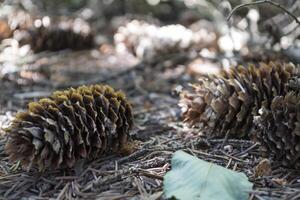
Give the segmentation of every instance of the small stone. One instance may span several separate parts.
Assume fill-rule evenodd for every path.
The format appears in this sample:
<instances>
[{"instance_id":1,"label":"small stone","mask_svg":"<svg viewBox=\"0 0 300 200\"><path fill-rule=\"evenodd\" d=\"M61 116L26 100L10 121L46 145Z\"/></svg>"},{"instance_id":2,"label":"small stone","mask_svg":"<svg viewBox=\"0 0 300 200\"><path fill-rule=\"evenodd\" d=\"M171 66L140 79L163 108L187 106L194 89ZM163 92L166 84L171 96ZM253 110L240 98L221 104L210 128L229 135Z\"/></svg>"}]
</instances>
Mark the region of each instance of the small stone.
<instances>
[{"instance_id":1,"label":"small stone","mask_svg":"<svg viewBox=\"0 0 300 200\"><path fill-rule=\"evenodd\" d=\"M231 145L227 145L223 147L226 152L231 153L233 150L233 146Z\"/></svg>"}]
</instances>

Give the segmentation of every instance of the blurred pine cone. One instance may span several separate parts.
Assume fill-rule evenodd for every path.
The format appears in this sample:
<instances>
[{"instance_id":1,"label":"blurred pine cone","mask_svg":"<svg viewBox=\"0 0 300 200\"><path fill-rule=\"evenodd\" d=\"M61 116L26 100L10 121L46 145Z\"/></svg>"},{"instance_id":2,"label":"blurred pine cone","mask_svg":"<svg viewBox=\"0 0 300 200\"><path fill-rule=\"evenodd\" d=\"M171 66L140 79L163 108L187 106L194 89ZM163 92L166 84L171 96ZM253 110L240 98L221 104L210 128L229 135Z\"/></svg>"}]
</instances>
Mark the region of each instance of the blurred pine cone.
<instances>
[{"instance_id":1,"label":"blurred pine cone","mask_svg":"<svg viewBox=\"0 0 300 200\"><path fill-rule=\"evenodd\" d=\"M227 133L229 137L248 137L253 124L253 117L257 115L259 110L262 106L269 107L274 97L278 95L282 95L286 94L285 85L291 77L299 74L298 69L292 64L271 63L261 63L258 65L250 65L246 67L240 66L236 68L232 68L227 71L223 70L220 74L204 76L198 83L193 85L193 91L189 92L183 92L181 95L180 105L183 113L183 120L189 124L198 127L206 134L211 137L224 137Z\"/></svg>"},{"instance_id":2,"label":"blurred pine cone","mask_svg":"<svg viewBox=\"0 0 300 200\"><path fill-rule=\"evenodd\" d=\"M41 170L48 168L54 169L74 166L76 161L82 158L93 159L107 153L118 152L126 143L129 136L129 131L133 123L131 108L123 93L108 86L99 85L89 86L90 87L83 86L76 89L72 88L68 90L55 92L50 98L45 98L29 104L29 112L18 113L12 124L7 130L8 136L8 141L6 145L6 150L11 161L20 161L23 166L29 168L36 163Z\"/></svg>"},{"instance_id":3,"label":"blurred pine cone","mask_svg":"<svg viewBox=\"0 0 300 200\"><path fill-rule=\"evenodd\" d=\"M50 20L44 20L49 17L45 17L41 20L35 20L35 23L37 26L30 28L26 30L22 30L14 34L14 38L18 40L21 45L29 44L34 52L38 52L47 50L52 51L56 51L70 48L68 49L78 50L90 48L94 45L94 35L91 30L90 26L84 21L78 18L74 20L61 20L56 23L51 23Z\"/></svg>"},{"instance_id":4,"label":"blurred pine cone","mask_svg":"<svg viewBox=\"0 0 300 200\"><path fill-rule=\"evenodd\" d=\"M290 92L283 96L276 96L272 101L270 108L263 106L259 113L261 114L255 119L255 123L257 127L255 134L258 140L261 144L262 151L266 154L273 154L275 159L281 162L285 166L300 169L300 93Z\"/></svg>"},{"instance_id":5,"label":"blurred pine cone","mask_svg":"<svg viewBox=\"0 0 300 200\"><path fill-rule=\"evenodd\" d=\"M116 47L117 51L122 53L127 51L132 54L141 59L153 59L157 56L181 52L185 51L193 47L199 49L211 47L215 47L217 39L217 34L204 28L194 31L183 26L179 24L170 25L162 26L161 27L154 24L149 24L143 21L134 20L123 26L119 27L118 31L114 36L114 40Z\"/></svg>"}]
</instances>

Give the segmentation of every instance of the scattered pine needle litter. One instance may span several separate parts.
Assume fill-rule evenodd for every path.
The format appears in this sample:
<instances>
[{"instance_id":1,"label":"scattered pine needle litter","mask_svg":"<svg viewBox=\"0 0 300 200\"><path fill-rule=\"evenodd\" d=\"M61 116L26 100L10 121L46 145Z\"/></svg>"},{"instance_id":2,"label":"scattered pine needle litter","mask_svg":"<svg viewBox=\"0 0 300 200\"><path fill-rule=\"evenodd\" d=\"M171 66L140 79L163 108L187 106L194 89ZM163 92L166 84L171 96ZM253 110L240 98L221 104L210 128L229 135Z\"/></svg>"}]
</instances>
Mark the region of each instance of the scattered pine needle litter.
<instances>
[{"instance_id":1,"label":"scattered pine needle litter","mask_svg":"<svg viewBox=\"0 0 300 200\"><path fill-rule=\"evenodd\" d=\"M186 128L180 121L180 109L177 104L179 98L168 93L156 93L149 91L146 95L140 89L143 85L128 87L123 90L134 107L133 113L135 121L135 126L131 133L132 138L138 142L137 150L127 156L113 155L88 162L79 162L72 170L59 170L40 172L35 168L28 172L23 171L18 163L10 164L3 150L6 142L5 136L1 141L0 146L1 153L0 170L0 196L12 199L18 199L22 197L44 199L54 198L59 199L81 198L90 199L96 198L103 199L137 199L161 198L163 189L163 177L170 168L171 158L175 151L182 150L199 158L225 167L233 170L245 173L254 186L250 199L292 199L299 195L299 172L280 167L280 163L272 162L272 172L271 176L255 177L255 168L261 160L258 144L248 140L216 139L207 140L194 134L196 130ZM122 80L126 82L129 74L121 75L117 81L121 83L118 88L123 88ZM20 103L19 107L26 107Z\"/></svg>"},{"instance_id":2,"label":"scattered pine needle litter","mask_svg":"<svg viewBox=\"0 0 300 200\"><path fill-rule=\"evenodd\" d=\"M175 152L180 150L206 161L246 175L254 187L249 196L250 200L259 200L300 199L300 177L299 170L293 170L283 167L282 163L270 156L266 161L262 156L259 144L252 141L241 139L206 139L199 130L189 128L181 122L180 111L178 104L180 90L187 87L188 83L193 83L198 76L202 75L202 70L208 66L215 66L216 71L220 71L221 63L224 67L230 64L245 64L245 59L256 62L264 60L282 59L276 55L267 55L265 51L256 55L247 54L232 60L217 52L208 50L194 53L199 47L191 44L185 47L181 47L175 43L169 48L158 48L151 42L138 45L140 50L131 52L131 44L123 54L115 54L115 48L104 50L100 46L100 51L96 49L74 52L68 49L60 52L49 52L45 51L32 55L27 47L17 49L6 46L1 54L4 59L3 63L13 60L12 64L0 66L3 73L0 78L0 199L153 199L164 199L163 188L163 182L165 175L171 168L171 159ZM125 92L133 107L134 128L129 133L134 142L132 145L127 146L121 154L113 154L91 160L80 159L69 169L46 169L42 173L35 165L29 171L25 171L21 168L22 162L10 163L8 155L4 151L7 140L7 136L1 128L7 128L17 112L26 110L26 104L48 96L55 90L100 83L110 85ZM53 43L32 43L36 36L32 34L29 43L33 51L52 50L61 49L56 39L66 38L65 31L43 30L42 42L48 41ZM187 66L198 59L202 59L200 63L211 63L205 67L198 65L198 70L194 70ZM83 37L84 41L78 46L73 46L76 50L80 47L91 47L91 37ZM62 42L67 46L77 39L76 34ZM242 129L233 129L232 134L245 135ZM164 44L159 40L153 40L159 47ZM290 85L291 89L298 85L297 80ZM180 25L167 30L181 29ZM246 43L241 43L241 48L245 48ZM145 55L150 56L151 60L145 59ZM220 38L224 40L230 35ZM208 44L216 45L216 41ZM286 101L288 105L294 102ZM275 111L281 108L273 107ZM154 60L150 55L156 56ZM61 37L55 38L56 34ZM218 38L212 37L213 41ZM104 43L102 47L108 44Z\"/></svg>"}]
</instances>

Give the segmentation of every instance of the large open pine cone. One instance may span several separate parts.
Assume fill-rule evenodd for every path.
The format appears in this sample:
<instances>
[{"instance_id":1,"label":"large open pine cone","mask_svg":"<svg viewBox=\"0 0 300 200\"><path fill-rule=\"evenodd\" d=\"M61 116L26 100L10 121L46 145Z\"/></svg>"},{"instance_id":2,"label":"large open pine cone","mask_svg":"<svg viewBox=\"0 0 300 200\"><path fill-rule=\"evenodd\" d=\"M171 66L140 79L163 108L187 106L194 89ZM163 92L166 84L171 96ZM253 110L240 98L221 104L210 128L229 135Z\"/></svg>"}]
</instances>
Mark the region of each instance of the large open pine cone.
<instances>
[{"instance_id":1,"label":"large open pine cone","mask_svg":"<svg viewBox=\"0 0 300 200\"><path fill-rule=\"evenodd\" d=\"M258 66L250 65L246 67L240 66L236 68L232 68L217 75L207 76L200 79L199 83L193 85L193 91L189 92L183 92L179 104L182 108L184 121L194 126L198 127L206 134L211 137L223 137L227 134L231 137L239 138L244 136L248 137L253 124L253 117L258 115L258 110L263 106L269 108L274 96L286 94L285 85L289 79L299 73L297 68L292 64L284 64L271 62L267 64L262 63Z\"/></svg>"},{"instance_id":2,"label":"large open pine cone","mask_svg":"<svg viewBox=\"0 0 300 200\"><path fill-rule=\"evenodd\" d=\"M18 113L11 126L7 129L8 139L6 150L11 161L20 161L23 166L29 168L36 163L40 169L50 168L54 169L56 168L73 167L76 161L82 158L93 159L107 153L111 153L116 152L126 144L129 135L129 131L133 123L132 118L131 107L122 92L116 91L108 86L100 85L88 86L90 87L83 86L76 89L72 88L68 90L55 92L51 97L42 99L37 102L29 103L29 112Z\"/></svg>"},{"instance_id":3,"label":"large open pine cone","mask_svg":"<svg viewBox=\"0 0 300 200\"><path fill-rule=\"evenodd\" d=\"M300 95L294 92L290 92L283 96L276 96L272 101L270 108L263 107L260 111L260 115L255 119L255 123L257 126L257 130L255 130L255 134L258 140L261 144L261 148L265 154L273 154L275 159L281 162L285 166L292 167L300 170Z\"/></svg>"},{"instance_id":4,"label":"large open pine cone","mask_svg":"<svg viewBox=\"0 0 300 200\"><path fill-rule=\"evenodd\" d=\"M15 38L19 41L21 45L29 44L34 52L38 52L47 50L52 51L56 51L65 49L69 49L78 50L90 48L94 45L94 35L91 30L90 26L84 21L80 19L76 19L74 20L62 20L58 22L54 23L46 24L47 25L42 24L38 27L33 27L27 30L20 31L15 34Z\"/></svg>"}]
</instances>

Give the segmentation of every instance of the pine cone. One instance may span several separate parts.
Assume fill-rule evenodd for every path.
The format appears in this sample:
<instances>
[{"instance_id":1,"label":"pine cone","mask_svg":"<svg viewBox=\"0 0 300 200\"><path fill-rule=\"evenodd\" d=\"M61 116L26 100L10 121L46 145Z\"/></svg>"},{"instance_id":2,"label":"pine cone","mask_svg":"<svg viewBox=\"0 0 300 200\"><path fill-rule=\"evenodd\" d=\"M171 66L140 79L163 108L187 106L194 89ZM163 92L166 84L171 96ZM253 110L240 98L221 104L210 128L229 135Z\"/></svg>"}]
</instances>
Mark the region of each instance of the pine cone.
<instances>
[{"instance_id":1,"label":"pine cone","mask_svg":"<svg viewBox=\"0 0 300 200\"><path fill-rule=\"evenodd\" d=\"M269 108L272 100L276 95L285 95L285 85L289 79L299 73L294 64L283 64L270 62L269 64L262 63L257 66L253 65L246 67L240 66L236 68L232 68L227 71L222 71L219 75L206 76L200 79L200 83L194 84L192 92L183 92L181 96L180 104L183 114L183 120L191 125L198 127L206 134L211 137L224 137L227 133L229 137L248 137L253 124L253 116L257 115L259 109L263 106Z\"/></svg>"},{"instance_id":2,"label":"pine cone","mask_svg":"<svg viewBox=\"0 0 300 200\"><path fill-rule=\"evenodd\" d=\"M162 26L161 27L153 24L149 24L143 21L134 20L124 26L120 27L114 37L115 42L117 51L121 52L125 50L132 54L141 59L154 59L156 56L163 55L185 51L193 47L201 49L210 47L215 45L217 39L217 35L213 32L209 32L208 33L206 29L202 29L197 32L193 32L193 31L179 24L170 25Z\"/></svg>"},{"instance_id":3,"label":"pine cone","mask_svg":"<svg viewBox=\"0 0 300 200\"><path fill-rule=\"evenodd\" d=\"M91 31L91 29L87 23L80 19L61 21L55 24L48 24L44 25L42 24L38 27L33 27L27 30L20 31L15 33L14 38L18 40L21 45L29 44L34 52L38 52L47 50L52 51L56 51L65 49L70 48L68 49L78 50L90 48L94 45L94 35Z\"/></svg>"},{"instance_id":4,"label":"pine cone","mask_svg":"<svg viewBox=\"0 0 300 200\"><path fill-rule=\"evenodd\" d=\"M256 118L255 123L257 125L257 129L255 132L258 140L261 144L261 150L265 155L269 154L273 154L275 159L281 162L285 166L300 169L300 95L294 92L290 92L283 96L276 96L272 101L270 108L263 106L260 112L260 115Z\"/></svg>"},{"instance_id":5,"label":"pine cone","mask_svg":"<svg viewBox=\"0 0 300 200\"><path fill-rule=\"evenodd\" d=\"M32 164L37 164L41 170L48 168L54 169L68 167L73 167L76 161L82 158L89 159L93 159L107 153L118 152L126 143L133 123L132 119L131 108L123 93L108 86L99 85L89 86L90 87L83 86L76 89L72 88L68 90L55 92L50 98L45 98L29 104L29 111L22 113L18 113L11 126L7 129L8 137L8 141L6 145L6 150L11 161L20 161L24 167L31 168Z\"/></svg>"}]
</instances>

